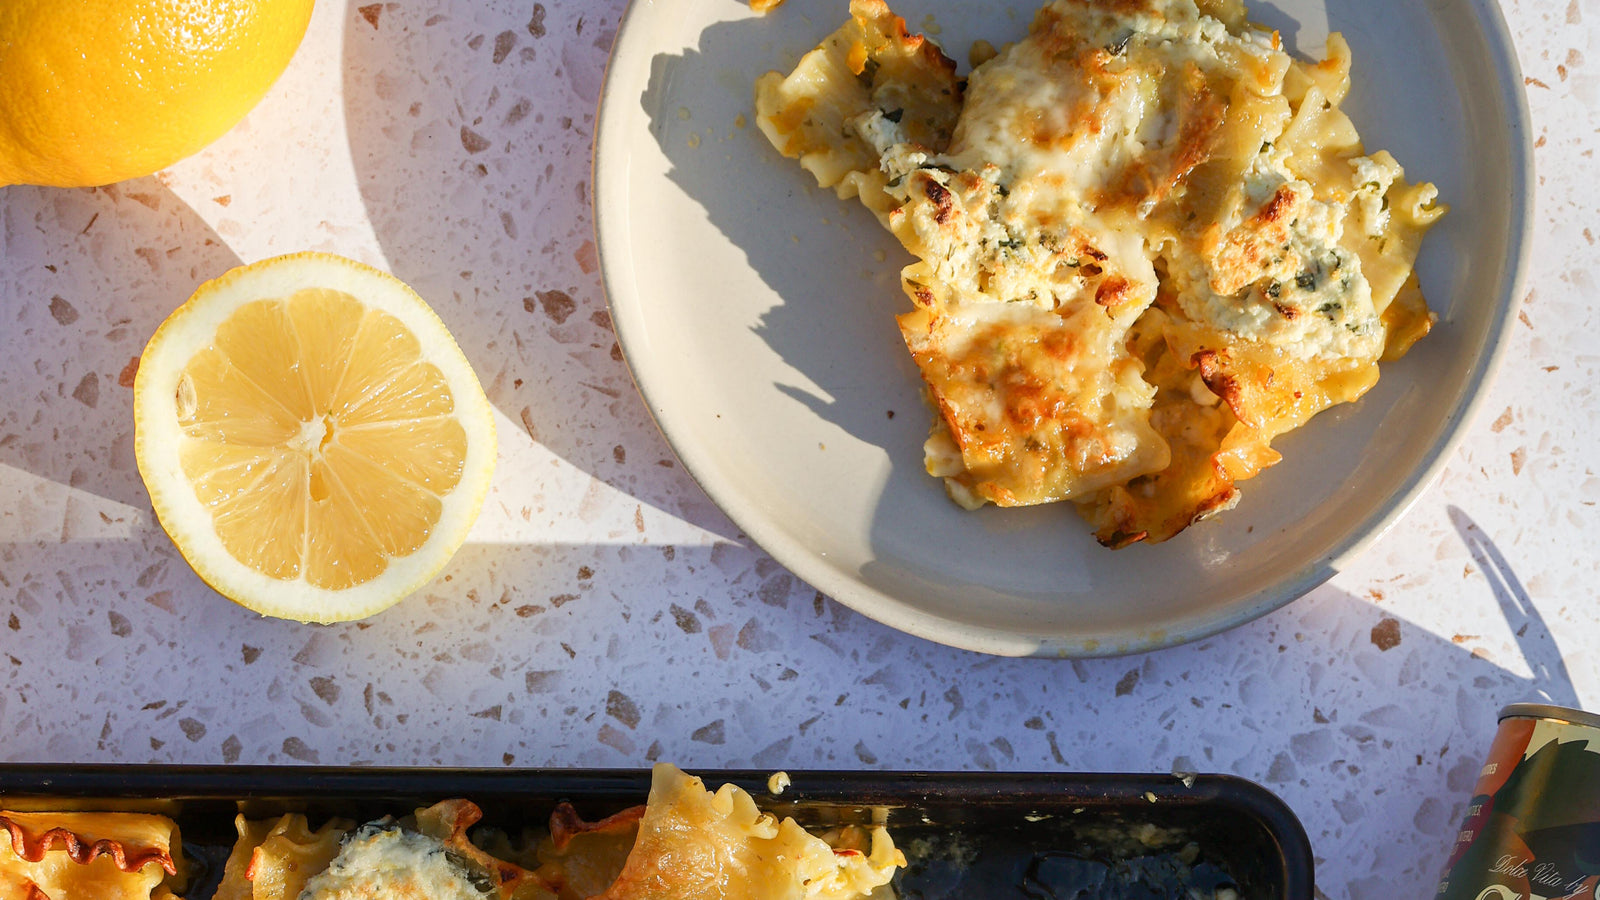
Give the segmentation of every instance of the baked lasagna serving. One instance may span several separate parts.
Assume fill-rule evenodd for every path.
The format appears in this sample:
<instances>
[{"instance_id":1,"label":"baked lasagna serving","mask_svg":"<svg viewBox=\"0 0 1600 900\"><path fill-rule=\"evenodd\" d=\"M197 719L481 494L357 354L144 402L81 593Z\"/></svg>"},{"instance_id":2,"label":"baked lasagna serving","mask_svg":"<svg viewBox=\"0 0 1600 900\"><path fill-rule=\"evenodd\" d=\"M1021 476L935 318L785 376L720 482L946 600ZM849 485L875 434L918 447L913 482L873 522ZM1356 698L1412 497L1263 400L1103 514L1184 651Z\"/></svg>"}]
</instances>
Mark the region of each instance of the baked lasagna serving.
<instances>
[{"instance_id":1,"label":"baked lasagna serving","mask_svg":"<svg viewBox=\"0 0 1600 900\"><path fill-rule=\"evenodd\" d=\"M1380 363L1401 357L1435 322L1411 271L1423 233L1445 212L1432 183L1410 183L1388 152L1368 153L1340 104L1349 89L1350 50L1339 34L1329 36L1323 62L1307 63L1285 53L1277 33L1250 23L1239 0L1055 0L1039 10L1026 37L977 64L966 78L932 41L911 33L881 0L850 0L850 19L787 74L768 73L754 87L758 125L774 146L844 198L858 197L917 259L901 272L911 307L897 321L937 415L925 446L925 466L964 508L1074 502L1107 547L1162 541L1239 501L1238 484L1281 459L1270 443L1330 406L1355 401L1376 383Z\"/></svg>"},{"instance_id":2,"label":"baked lasagna serving","mask_svg":"<svg viewBox=\"0 0 1600 900\"><path fill-rule=\"evenodd\" d=\"M751 795L730 783L711 792L700 779L667 764L655 766L647 802L594 822L586 821L567 803L557 805L546 826L516 834L479 827L482 809L467 799L448 799L399 818L387 817L363 824L336 817L313 828L304 814L290 814L268 819L235 818L237 837L214 891L198 892L173 819L157 815L104 812L23 813L0 811L0 827L9 831L9 844L0 843L0 899L31 900L323 900L867 900L894 897L888 885L906 860L883 826L838 826L815 833L761 810Z\"/></svg>"}]
</instances>

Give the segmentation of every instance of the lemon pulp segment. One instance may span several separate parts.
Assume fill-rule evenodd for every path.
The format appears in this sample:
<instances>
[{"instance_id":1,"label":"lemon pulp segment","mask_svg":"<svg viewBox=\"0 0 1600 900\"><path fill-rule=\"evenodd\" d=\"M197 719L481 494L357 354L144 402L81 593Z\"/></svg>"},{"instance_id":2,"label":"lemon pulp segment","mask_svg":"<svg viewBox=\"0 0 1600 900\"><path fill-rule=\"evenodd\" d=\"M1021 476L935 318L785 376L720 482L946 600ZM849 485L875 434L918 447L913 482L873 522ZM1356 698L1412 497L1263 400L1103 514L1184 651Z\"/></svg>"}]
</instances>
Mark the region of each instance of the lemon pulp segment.
<instances>
[{"instance_id":1,"label":"lemon pulp segment","mask_svg":"<svg viewBox=\"0 0 1600 900\"><path fill-rule=\"evenodd\" d=\"M241 564L271 577L338 591L381 576L390 560L421 549L441 517L442 498L460 483L468 451L468 435L454 415L455 402L445 375L424 357L416 336L393 315L368 307L347 293L327 288L302 288L283 298L258 299L239 306L218 326L212 341L183 367L176 390L181 465L225 550Z\"/></svg>"}]
</instances>

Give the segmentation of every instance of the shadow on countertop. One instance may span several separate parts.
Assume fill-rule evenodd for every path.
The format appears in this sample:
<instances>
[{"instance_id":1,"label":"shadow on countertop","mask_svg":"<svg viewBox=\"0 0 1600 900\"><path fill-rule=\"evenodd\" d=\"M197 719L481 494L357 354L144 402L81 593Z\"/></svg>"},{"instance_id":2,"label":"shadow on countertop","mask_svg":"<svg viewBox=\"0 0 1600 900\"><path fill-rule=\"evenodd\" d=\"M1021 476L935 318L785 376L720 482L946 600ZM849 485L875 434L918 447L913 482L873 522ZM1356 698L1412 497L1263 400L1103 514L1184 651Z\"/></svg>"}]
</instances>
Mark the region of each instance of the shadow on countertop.
<instances>
[{"instance_id":1,"label":"shadow on countertop","mask_svg":"<svg viewBox=\"0 0 1600 900\"><path fill-rule=\"evenodd\" d=\"M390 270L419 291L439 313L476 369L492 402L519 431L517 445L537 445L621 492L711 532L732 536L734 530L687 477L660 475L678 464L648 416L615 342L597 268L590 207L590 146L602 74L623 2L564 5L455 4L443 10L398 4L379 4L347 3L343 62L345 119L359 190Z\"/></svg>"},{"instance_id":2,"label":"shadow on countertop","mask_svg":"<svg viewBox=\"0 0 1600 900\"><path fill-rule=\"evenodd\" d=\"M20 505L0 513L0 542L18 542L41 537L64 541L126 532L149 502L136 468L133 451L132 381L141 352L158 325L202 283L241 262L205 221L154 175L105 187L68 189L15 186L0 188L0 211L12 240L0 252L7 261L0 275L0 292L15 299L4 313L10 348L0 361L0 417L0 464L25 474L11 484L21 496Z\"/></svg>"}]
</instances>

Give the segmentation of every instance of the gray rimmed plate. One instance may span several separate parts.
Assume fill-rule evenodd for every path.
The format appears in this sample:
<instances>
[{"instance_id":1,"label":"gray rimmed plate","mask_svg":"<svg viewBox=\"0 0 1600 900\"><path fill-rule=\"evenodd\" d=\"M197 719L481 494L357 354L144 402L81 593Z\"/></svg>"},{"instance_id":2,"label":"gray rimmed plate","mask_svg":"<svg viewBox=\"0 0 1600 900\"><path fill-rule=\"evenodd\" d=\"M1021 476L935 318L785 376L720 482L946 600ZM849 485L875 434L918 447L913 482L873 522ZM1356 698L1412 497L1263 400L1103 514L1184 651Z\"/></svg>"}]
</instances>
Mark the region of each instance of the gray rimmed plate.
<instances>
[{"instance_id":1,"label":"gray rimmed plate","mask_svg":"<svg viewBox=\"0 0 1600 900\"><path fill-rule=\"evenodd\" d=\"M1353 89L1345 105L1369 148L1391 150L1413 179L1434 181L1453 210L1427 237L1417 270L1440 324L1360 402L1328 412L1276 443L1285 461L1243 485L1239 508L1161 545L1106 551L1069 506L963 512L921 468L929 415L893 318L905 305L896 272L909 258L857 202L837 200L769 146L753 124L752 82L766 70L785 70L847 17L845 0L791 0L772 14L755 16L738 0L634 0L618 32L602 98L594 159L596 226L614 326L640 391L677 455L706 492L758 545L815 587L867 616L926 639L993 654L1088 656L1140 651L1200 638L1264 615L1320 584L1394 523L1439 472L1468 421L1502 350L1528 248L1533 159L1522 80L1502 15L1491 0L1394 4L1344 0L1251 2L1252 18L1280 30L1292 50L1318 58L1327 32L1342 31L1354 52ZM998 45L1023 35L1035 3L901 0L895 10L961 60L978 37Z\"/></svg>"}]
</instances>

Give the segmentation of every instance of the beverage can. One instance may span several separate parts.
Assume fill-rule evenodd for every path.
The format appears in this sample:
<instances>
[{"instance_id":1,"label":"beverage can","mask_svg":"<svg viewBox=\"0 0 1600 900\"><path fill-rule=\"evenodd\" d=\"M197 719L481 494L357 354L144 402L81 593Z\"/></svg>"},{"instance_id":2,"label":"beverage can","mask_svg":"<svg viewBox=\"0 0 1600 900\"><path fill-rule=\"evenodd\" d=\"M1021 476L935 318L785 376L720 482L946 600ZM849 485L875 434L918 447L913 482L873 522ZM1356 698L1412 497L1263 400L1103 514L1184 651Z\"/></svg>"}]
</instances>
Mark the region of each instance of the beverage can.
<instances>
[{"instance_id":1,"label":"beverage can","mask_svg":"<svg viewBox=\"0 0 1600 900\"><path fill-rule=\"evenodd\" d=\"M1600 877L1600 714L1547 704L1517 703L1500 711L1499 727L1479 777L1462 827L1458 833L1435 896L1441 900L1595 900Z\"/></svg>"}]
</instances>

